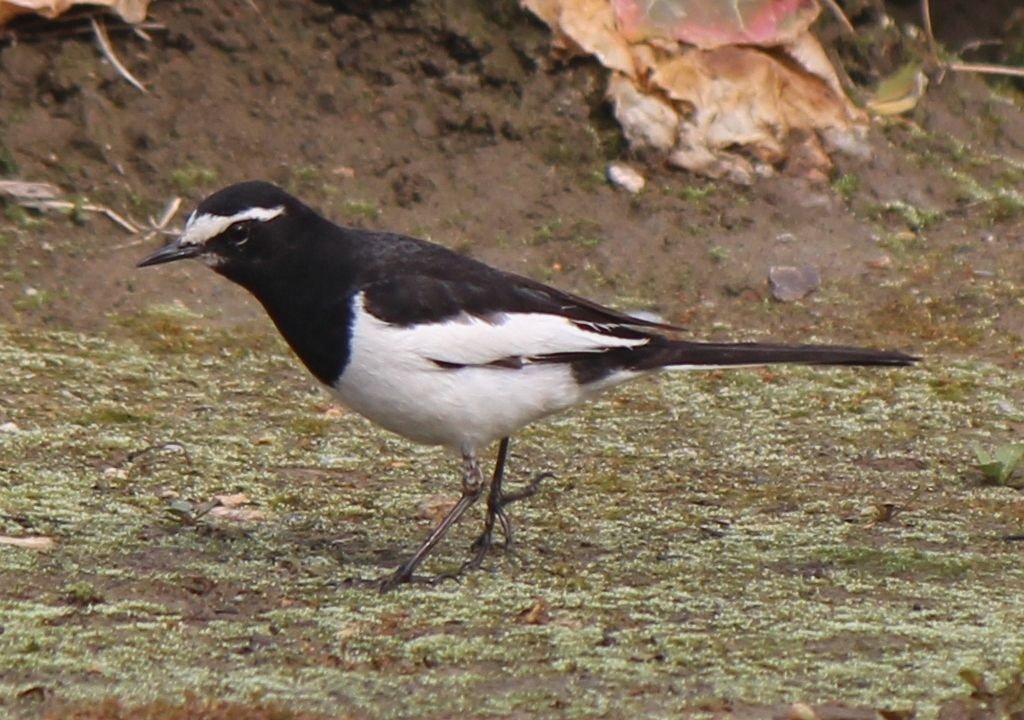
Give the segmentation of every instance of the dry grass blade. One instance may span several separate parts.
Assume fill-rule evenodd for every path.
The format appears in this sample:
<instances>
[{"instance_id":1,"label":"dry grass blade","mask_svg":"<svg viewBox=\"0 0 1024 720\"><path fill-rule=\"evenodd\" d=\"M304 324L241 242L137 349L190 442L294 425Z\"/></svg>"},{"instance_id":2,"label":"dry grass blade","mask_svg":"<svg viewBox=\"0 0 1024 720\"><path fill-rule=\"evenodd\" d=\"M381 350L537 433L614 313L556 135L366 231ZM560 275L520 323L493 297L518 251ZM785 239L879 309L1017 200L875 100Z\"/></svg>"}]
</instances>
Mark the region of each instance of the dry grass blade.
<instances>
[{"instance_id":1,"label":"dry grass blade","mask_svg":"<svg viewBox=\"0 0 1024 720\"><path fill-rule=\"evenodd\" d=\"M167 203L159 219L152 223L153 229L159 231L164 229L180 208L182 201L181 197L176 196Z\"/></svg>"},{"instance_id":2,"label":"dry grass blade","mask_svg":"<svg viewBox=\"0 0 1024 720\"><path fill-rule=\"evenodd\" d=\"M55 185L44 182L31 182L16 180L0 180L0 194L12 197L16 202L41 201L54 199L60 196L60 191Z\"/></svg>"},{"instance_id":3,"label":"dry grass blade","mask_svg":"<svg viewBox=\"0 0 1024 720\"><path fill-rule=\"evenodd\" d=\"M962 72L972 72L986 74L1004 75L1018 77L1024 77L1024 67L1017 67L983 63L974 63L952 62L946 64L945 67L950 70Z\"/></svg>"},{"instance_id":4,"label":"dry grass blade","mask_svg":"<svg viewBox=\"0 0 1024 720\"><path fill-rule=\"evenodd\" d=\"M183 199L175 195L165 206L159 218L155 219L151 216L148 217L148 232L133 240L113 247L112 250L121 250L139 245L148 241L158 234L169 235L177 235L179 230L167 227L180 208ZM139 229L135 232L142 233L142 223L133 222Z\"/></svg>"},{"instance_id":5,"label":"dry grass blade","mask_svg":"<svg viewBox=\"0 0 1024 720\"><path fill-rule=\"evenodd\" d=\"M129 232L136 233L140 230L131 222L108 207L89 203L82 204L59 199L61 192L57 187L49 183L12 180L0 180L0 195L8 195L20 206L36 210L83 211L101 213Z\"/></svg>"},{"instance_id":6,"label":"dry grass blade","mask_svg":"<svg viewBox=\"0 0 1024 720\"><path fill-rule=\"evenodd\" d=\"M943 71L949 70L961 72L969 72L1020 77L1024 77L1024 67L1018 67L984 63L948 62L938 61L937 44L933 32L930 9L930 0L921 0L922 24L932 57L936 60ZM977 45L986 44L990 41L977 41Z\"/></svg>"},{"instance_id":7,"label":"dry grass blade","mask_svg":"<svg viewBox=\"0 0 1024 720\"><path fill-rule=\"evenodd\" d=\"M105 57L123 78L143 93L149 93L144 85L130 73L117 57L113 51L104 27L94 17L90 17L90 22L101 51Z\"/></svg>"},{"instance_id":8,"label":"dry grass blade","mask_svg":"<svg viewBox=\"0 0 1024 720\"><path fill-rule=\"evenodd\" d=\"M928 44L929 50L933 59L938 59L937 44L933 32L930 9L930 0L921 0L922 23Z\"/></svg>"},{"instance_id":9,"label":"dry grass blade","mask_svg":"<svg viewBox=\"0 0 1024 720\"><path fill-rule=\"evenodd\" d=\"M53 548L55 544L52 538L44 536L32 536L22 537L0 536L0 545L4 545L35 550L47 550Z\"/></svg>"},{"instance_id":10,"label":"dry grass blade","mask_svg":"<svg viewBox=\"0 0 1024 720\"><path fill-rule=\"evenodd\" d=\"M837 0L823 0L824 3L830 10L835 17L843 26L849 35L854 36L856 35L856 31L852 24L836 1Z\"/></svg>"},{"instance_id":11,"label":"dry grass blade","mask_svg":"<svg viewBox=\"0 0 1024 720\"><path fill-rule=\"evenodd\" d=\"M130 233L138 233L139 229L131 222L108 207L89 203L79 204L62 200L33 200L18 202L21 206L37 210L82 211L99 213L104 215Z\"/></svg>"}]
</instances>

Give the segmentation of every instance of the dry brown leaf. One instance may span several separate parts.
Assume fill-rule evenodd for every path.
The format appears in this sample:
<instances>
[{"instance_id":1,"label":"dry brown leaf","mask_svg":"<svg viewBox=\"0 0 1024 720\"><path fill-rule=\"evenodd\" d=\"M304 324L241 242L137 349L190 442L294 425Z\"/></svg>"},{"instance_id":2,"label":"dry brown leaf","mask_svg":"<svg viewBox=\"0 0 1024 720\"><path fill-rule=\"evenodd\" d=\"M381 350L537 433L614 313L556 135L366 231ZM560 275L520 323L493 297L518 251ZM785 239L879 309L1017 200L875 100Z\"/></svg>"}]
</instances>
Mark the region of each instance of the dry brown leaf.
<instances>
[{"instance_id":1,"label":"dry brown leaf","mask_svg":"<svg viewBox=\"0 0 1024 720\"><path fill-rule=\"evenodd\" d=\"M756 48L730 46L706 51L691 48L655 67L650 82L664 91L668 97L692 110L681 119L679 145L669 160L675 164L713 176L725 176L735 181L750 182L759 165L767 171L785 158L788 138L794 133L830 130L823 138L832 146L838 146L842 137L852 146L863 133L860 128L864 118L845 98L834 93L825 79L797 70L773 56ZM802 139L806 158L819 158L823 167L805 167L805 176L830 169L830 162L824 152L815 152L818 136L809 134ZM738 146L744 148L743 156L731 151Z\"/></svg>"},{"instance_id":2,"label":"dry brown leaf","mask_svg":"<svg viewBox=\"0 0 1024 720\"><path fill-rule=\"evenodd\" d=\"M548 603L542 598L537 598L531 606L519 612L516 617L517 624L534 625L546 625L551 621Z\"/></svg>"},{"instance_id":3,"label":"dry brown leaf","mask_svg":"<svg viewBox=\"0 0 1024 720\"><path fill-rule=\"evenodd\" d=\"M779 45L805 33L820 11L814 0L612 0L624 36L636 41L652 37L674 38L706 49L732 44L757 45Z\"/></svg>"},{"instance_id":4,"label":"dry brown leaf","mask_svg":"<svg viewBox=\"0 0 1024 720\"><path fill-rule=\"evenodd\" d=\"M0 27L19 15L29 13L35 13L52 19L68 11L73 5L99 5L108 7L128 23L140 23L145 19L149 0L0 0Z\"/></svg>"},{"instance_id":5,"label":"dry brown leaf","mask_svg":"<svg viewBox=\"0 0 1024 720\"><path fill-rule=\"evenodd\" d=\"M54 547L55 542L52 538L45 536L28 536L22 537L0 536L0 545L6 545L35 550L47 550Z\"/></svg>"},{"instance_id":6,"label":"dry brown leaf","mask_svg":"<svg viewBox=\"0 0 1024 720\"><path fill-rule=\"evenodd\" d=\"M630 46L617 30L614 12L606 0L522 0L522 4L550 27L555 35L554 44L559 50L573 54L588 53L596 56L604 66L634 77L635 71Z\"/></svg>"},{"instance_id":7,"label":"dry brown leaf","mask_svg":"<svg viewBox=\"0 0 1024 720\"><path fill-rule=\"evenodd\" d=\"M458 498L448 495L432 495L424 498L417 504L417 516L430 521L435 524L441 521L456 504Z\"/></svg>"},{"instance_id":8,"label":"dry brown leaf","mask_svg":"<svg viewBox=\"0 0 1024 720\"><path fill-rule=\"evenodd\" d=\"M244 493L235 493L233 494L225 494L215 495L214 499L219 502L222 507L231 508L239 507L250 503L248 496Z\"/></svg>"},{"instance_id":9,"label":"dry brown leaf","mask_svg":"<svg viewBox=\"0 0 1024 720\"><path fill-rule=\"evenodd\" d=\"M562 0L522 0L522 5L529 10L548 26L552 28L557 27Z\"/></svg>"},{"instance_id":10,"label":"dry brown leaf","mask_svg":"<svg viewBox=\"0 0 1024 720\"><path fill-rule=\"evenodd\" d=\"M217 506L209 511L209 516L221 519L237 522L255 522L264 520L266 516L261 510L253 508Z\"/></svg>"},{"instance_id":11,"label":"dry brown leaf","mask_svg":"<svg viewBox=\"0 0 1024 720\"><path fill-rule=\"evenodd\" d=\"M558 20L561 30L581 48L587 52L596 56L605 67L633 77L636 73L629 45L617 30L614 12L606 0L574 0L562 4Z\"/></svg>"},{"instance_id":12,"label":"dry brown leaf","mask_svg":"<svg viewBox=\"0 0 1024 720\"><path fill-rule=\"evenodd\" d=\"M613 101L615 114L631 146L639 149L650 148L665 152L671 150L676 143L679 124L679 118L674 108L668 103L658 97L641 92L629 78L622 74L614 73L610 78L608 92L609 98Z\"/></svg>"},{"instance_id":13,"label":"dry brown leaf","mask_svg":"<svg viewBox=\"0 0 1024 720\"><path fill-rule=\"evenodd\" d=\"M727 45L705 50L654 35L630 42L609 17L609 0L523 0L525 5L552 27L555 37L596 56L610 71L608 94L627 139L633 149L653 149L666 155L672 164L711 176L749 184L758 174L770 174L783 167L788 173L823 183L832 169L828 151L840 151L861 157L868 155L866 115L850 103L824 50L809 31L803 12L817 13L817 8L801 0L788 4L765 0L744 7L767 24L756 32L769 49L748 45ZM687 0L661 0L659 13L689 7ZM794 26L782 16L792 11L799 21ZM622 0L617 6L635 8L633 0ZM672 17L689 25L692 17ZM652 3L642 9L651 19Z\"/></svg>"},{"instance_id":14,"label":"dry brown leaf","mask_svg":"<svg viewBox=\"0 0 1024 720\"><path fill-rule=\"evenodd\" d=\"M814 36L808 32L783 45L784 54L795 61L810 74L824 81L835 95L845 100L845 95L840 78L831 63L825 50ZM847 108L857 116L863 115L847 102Z\"/></svg>"}]
</instances>

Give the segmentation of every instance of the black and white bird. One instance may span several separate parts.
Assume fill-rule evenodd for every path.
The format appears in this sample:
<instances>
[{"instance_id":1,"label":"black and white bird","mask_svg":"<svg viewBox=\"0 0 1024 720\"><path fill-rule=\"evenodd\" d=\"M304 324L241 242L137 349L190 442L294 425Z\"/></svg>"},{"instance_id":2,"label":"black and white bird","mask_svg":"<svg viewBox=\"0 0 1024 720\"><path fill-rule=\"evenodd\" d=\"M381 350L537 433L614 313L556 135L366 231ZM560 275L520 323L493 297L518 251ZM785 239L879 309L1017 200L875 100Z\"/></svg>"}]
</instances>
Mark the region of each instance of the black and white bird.
<instances>
[{"instance_id":1,"label":"black and white bird","mask_svg":"<svg viewBox=\"0 0 1024 720\"><path fill-rule=\"evenodd\" d=\"M477 453L500 440L497 461L489 487L484 529L465 568L478 566L489 549L495 522L499 522L509 544L512 533L504 507L535 492L539 477L515 494L501 488L510 435L528 424L591 399L612 386L664 369L691 370L781 363L904 366L917 359L904 353L842 346L694 342L665 336L682 328L624 314L524 277L499 270L430 242L396 234L336 226L274 184L256 181L228 186L205 199L189 217L181 236L139 263L140 268L193 257L254 294L300 360L344 404L380 426L416 442L448 447L462 454L462 494L460 500L409 559L379 584L382 590L422 578L414 574L421 562L486 488Z\"/></svg>"}]
</instances>

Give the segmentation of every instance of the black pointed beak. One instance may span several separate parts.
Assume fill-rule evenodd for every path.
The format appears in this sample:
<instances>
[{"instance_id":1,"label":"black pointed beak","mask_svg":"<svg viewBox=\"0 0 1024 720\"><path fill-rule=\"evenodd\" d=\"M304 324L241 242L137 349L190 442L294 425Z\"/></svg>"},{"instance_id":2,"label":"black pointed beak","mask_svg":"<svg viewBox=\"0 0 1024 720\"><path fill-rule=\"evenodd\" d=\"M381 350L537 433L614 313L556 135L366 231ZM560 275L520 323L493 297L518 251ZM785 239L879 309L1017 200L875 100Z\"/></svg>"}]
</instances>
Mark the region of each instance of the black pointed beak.
<instances>
[{"instance_id":1,"label":"black pointed beak","mask_svg":"<svg viewBox=\"0 0 1024 720\"><path fill-rule=\"evenodd\" d=\"M202 252L201 246L192 244L186 245L182 244L179 239L175 239L156 252L147 257L138 263L137 267L144 267L166 263L188 258L194 258Z\"/></svg>"}]
</instances>

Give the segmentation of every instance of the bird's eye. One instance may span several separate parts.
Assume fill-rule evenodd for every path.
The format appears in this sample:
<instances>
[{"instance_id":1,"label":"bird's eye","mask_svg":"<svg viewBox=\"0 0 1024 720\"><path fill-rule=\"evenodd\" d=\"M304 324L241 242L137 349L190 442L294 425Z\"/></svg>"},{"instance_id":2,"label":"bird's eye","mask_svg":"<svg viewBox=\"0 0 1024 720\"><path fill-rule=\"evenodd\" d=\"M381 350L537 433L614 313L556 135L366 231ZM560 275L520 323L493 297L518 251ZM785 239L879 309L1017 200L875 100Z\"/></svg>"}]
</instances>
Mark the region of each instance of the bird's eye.
<instances>
[{"instance_id":1,"label":"bird's eye","mask_svg":"<svg viewBox=\"0 0 1024 720\"><path fill-rule=\"evenodd\" d=\"M225 232L225 236L228 241L236 245L241 245L249 239L249 223L245 222L237 222L228 227Z\"/></svg>"}]
</instances>

